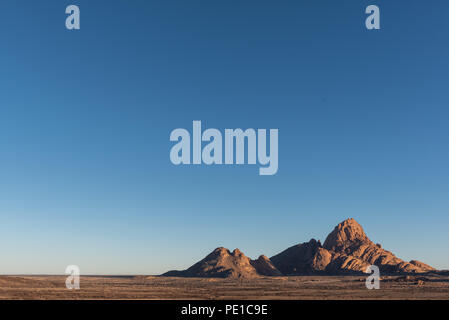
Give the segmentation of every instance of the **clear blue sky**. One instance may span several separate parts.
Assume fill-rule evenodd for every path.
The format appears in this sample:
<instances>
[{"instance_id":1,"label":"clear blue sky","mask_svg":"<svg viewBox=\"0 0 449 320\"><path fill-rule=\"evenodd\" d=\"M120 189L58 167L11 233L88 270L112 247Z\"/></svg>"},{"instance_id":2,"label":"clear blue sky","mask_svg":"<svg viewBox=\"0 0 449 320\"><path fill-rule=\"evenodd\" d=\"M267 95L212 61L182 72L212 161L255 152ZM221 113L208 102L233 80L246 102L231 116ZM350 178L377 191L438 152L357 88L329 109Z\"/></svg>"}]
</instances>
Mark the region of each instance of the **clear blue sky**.
<instances>
[{"instance_id":1,"label":"clear blue sky","mask_svg":"<svg viewBox=\"0 0 449 320\"><path fill-rule=\"evenodd\" d=\"M39 1L7 0L0 5L0 273L64 273L66 265L79 264L82 274L154 274L191 265L218 246L237 247L254 259L260 254L271 256L292 245L314 237L323 240L337 223L351 216L361 223L371 238L404 259L419 259L438 268L449 268L449 63L449 2L445 0L424 1L346 0L270 1L263 0L81 1ZM279 172L274 176L258 176L258 166L173 166L169 160L170 132L179 127L191 129L193 120L201 120L207 128L279 128ZM367 31L364 26L365 6L377 3L381 10L381 31ZM65 30L65 7L71 3L81 6L81 31Z\"/></svg>"}]
</instances>

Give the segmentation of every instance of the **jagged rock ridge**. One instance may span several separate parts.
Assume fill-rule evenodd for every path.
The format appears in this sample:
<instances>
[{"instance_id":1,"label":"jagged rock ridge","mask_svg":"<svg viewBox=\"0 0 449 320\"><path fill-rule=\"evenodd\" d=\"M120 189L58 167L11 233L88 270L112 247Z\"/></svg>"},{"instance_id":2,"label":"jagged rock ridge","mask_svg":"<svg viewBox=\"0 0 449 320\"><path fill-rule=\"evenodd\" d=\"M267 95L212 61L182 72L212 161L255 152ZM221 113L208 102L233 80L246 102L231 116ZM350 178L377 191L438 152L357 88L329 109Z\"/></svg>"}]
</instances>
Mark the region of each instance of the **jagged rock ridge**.
<instances>
[{"instance_id":1,"label":"jagged rock ridge","mask_svg":"<svg viewBox=\"0 0 449 320\"><path fill-rule=\"evenodd\" d=\"M384 249L378 244L373 243L366 235L361 225L357 223L354 219L347 219L336 226L334 230L327 237L323 245L320 242L313 239L311 241L291 247L277 255L273 256L271 260L276 267L284 274L294 275L316 273L337 274L365 272L366 268L371 265L375 265L379 267L380 271L384 273L393 273L397 272L408 273L423 273L435 270L431 267L421 262L414 260L406 262L398 258L390 252Z\"/></svg>"},{"instance_id":2,"label":"jagged rock ridge","mask_svg":"<svg viewBox=\"0 0 449 320\"><path fill-rule=\"evenodd\" d=\"M436 270L430 266L417 260L407 262L399 259L392 253L371 241L365 233L361 225L351 218L344 221L336 226L332 232L328 235L323 245L319 240L312 239L308 242L293 246L270 258L262 255L256 260L252 260L243 254L240 250L236 249L232 252L222 247L216 249L202 260L183 271L170 271L162 276L240 278L252 278L262 276L323 274L345 274L365 272L368 266L377 265L382 273L424 273Z\"/></svg>"},{"instance_id":3,"label":"jagged rock ridge","mask_svg":"<svg viewBox=\"0 0 449 320\"><path fill-rule=\"evenodd\" d=\"M262 276L273 276L280 275L280 273L271 263L267 257L261 256L256 260L251 260L238 249L236 249L232 252L225 248L219 247L203 259L186 270L182 271L170 271L162 275L165 276L194 277L239 278L252 278Z\"/></svg>"}]
</instances>

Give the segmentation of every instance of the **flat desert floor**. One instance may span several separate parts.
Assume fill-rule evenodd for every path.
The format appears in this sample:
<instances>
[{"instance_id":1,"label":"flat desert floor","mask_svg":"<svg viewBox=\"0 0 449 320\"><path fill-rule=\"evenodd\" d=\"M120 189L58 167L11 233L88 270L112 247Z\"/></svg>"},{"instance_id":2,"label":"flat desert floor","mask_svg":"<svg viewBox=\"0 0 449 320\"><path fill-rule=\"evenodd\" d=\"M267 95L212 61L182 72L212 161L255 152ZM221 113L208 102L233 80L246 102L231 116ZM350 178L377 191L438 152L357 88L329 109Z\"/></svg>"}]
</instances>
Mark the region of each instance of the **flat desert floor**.
<instances>
[{"instance_id":1,"label":"flat desert floor","mask_svg":"<svg viewBox=\"0 0 449 320\"><path fill-rule=\"evenodd\" d=\"M178 278L151 276L81 276L80 281L80 290L67 290L65 284L66 276L0 276L0 299L159 299L163 300L184 299L293 299L443 299L449 299L449 276L435 275L420 277L402 277L396 276L384 277L381 282L379 290L368 290L365 286L365 278L360 276L313 276L275 277L243 280L223 279Z\"/></svg>"}]
</instances>

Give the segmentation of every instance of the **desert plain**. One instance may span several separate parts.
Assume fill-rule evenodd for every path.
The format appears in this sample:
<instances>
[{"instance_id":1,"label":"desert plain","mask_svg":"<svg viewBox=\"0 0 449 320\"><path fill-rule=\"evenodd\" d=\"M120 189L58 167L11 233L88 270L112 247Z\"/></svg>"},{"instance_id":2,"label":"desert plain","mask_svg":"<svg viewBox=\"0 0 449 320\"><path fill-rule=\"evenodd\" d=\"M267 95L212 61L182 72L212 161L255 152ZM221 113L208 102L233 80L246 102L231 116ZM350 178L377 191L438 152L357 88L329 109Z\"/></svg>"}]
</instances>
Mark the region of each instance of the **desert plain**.
<instances>
[{"instance_id":1,"label":"desert plain","mask_svg":"<svg viewBox=\"0 0 449 320\"><path fill-rule=\"evenodd\" d=\"M112 276L85 275L80 277L80 289L66 289L67 275L54 276L32 275L20 275L0 276L0 299L34 299L93 300L99 299L165 300L189 299L234 300L259 299L268 300L278 299L315 300L348 300L353 299L362 300L442 299L449 300L449 271L436 269L418 260L404 261L369 239L362 227L353 219L347 219L335 227L323 244L315 239L292 246L270 258L262 255L256 260L251 259L238 249L231 251L223 247L217 248L201 260L185 270L171 270L161 275L153 276L144 275ZM373 265L378 267L380 278L380 288L368 290L366 280L372 274L365 270Z\"/></svg>"},{"instance_id":2,"label":"desert plain","mask_svg":"<svg viewBox=\"0 0 449 320\"><path fill-rule=\"evenodd\" d=\"M386 276L382 278L379 290L368 290L365 285L365 276L307 276L265 277L254 279L184 278L174 277L146 276L80 276L80 290L68 290L65 285L66 276L0 276L0 299L53 300L117 299L160 300L193 299L208 299L217 300L234 299L238 300L253 299L316 299L331 299L335 300L362 299L449 299L449 275L430 274L415 276Z\"/></svg>"}]
</instances>

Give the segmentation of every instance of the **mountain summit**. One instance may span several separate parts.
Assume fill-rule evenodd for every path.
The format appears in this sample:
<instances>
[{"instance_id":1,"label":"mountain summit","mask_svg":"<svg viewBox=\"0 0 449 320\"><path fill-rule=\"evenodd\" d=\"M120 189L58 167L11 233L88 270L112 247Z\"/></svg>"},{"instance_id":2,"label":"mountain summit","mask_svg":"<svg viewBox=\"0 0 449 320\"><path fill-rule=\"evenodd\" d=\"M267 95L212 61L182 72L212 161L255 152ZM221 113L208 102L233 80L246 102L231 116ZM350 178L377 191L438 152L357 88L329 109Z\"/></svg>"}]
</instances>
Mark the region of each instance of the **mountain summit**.
<instances>
[{"instance_id":1,"label":"mountain summit","mask_svg":"<svg viewBox=\"0 0 449 320\"><path fill-rule=\"evenodd\" d=\"M246 256L237 248L232 252L222 247L216 249L202 260L183 271L170 271L162 275L164 276L196 277L249 278L264 276L323 274L341 274L364 273L369 265L377 265L382 273L424 273L435 270L431 266L416 260L408 262L399 259L392 253L382 248L382 246L371 241L365 233L361 225L355 220L351 218L339 223L327 237L323 245L319 240L312 239L308 242L295 245L270 258L262 255L256 260L252 260Z\"/></svg>"},{"instance_id":2,"label":"mountain summit","mask_svg":"<svg viewBox=\"0 0 449 320\"><path fill-rule=\"evenodd\" d=\"M350 218L337 225L334 229L327 237L322 247L314 238L310 242L297 245L290 248L271 258L274 265L284 274L291 274L295 275L317 273L336 274L365 272L366 268L371 265L377 265L382 273L424 273L435 269L421 262L414 260L406 262L398 258L392 253L382 248L381 245L373 243L365 233L361 225L355 220Z\"/></svg>"},{"instance_id":3,"label":"mountain summit","mask_svg":"<svg viewBox=\"0 0 449 320\"><path fill-rule=\"evenodd\" d=\"M232 252L224 247L217 248L203 259L186 270L182 271L170 271L162 275L165 276L194 277L238 278L254 278L262 275L269 276L280 275L280 273L271 263L267 257L261 256L256 260L251 260L238 249L236 249Z\"/></svg>"},{"instance_id":4,"label":"mountain summit","mask_svg":"<svg viewBox=\"0 0 449 320\"><path fill-rule=\"evenodd\" d=\"M348 247L359 244L365 242L369 240L364 231L362 227L357 221L352 218L350 218L337 225L331 233L327 237L323 245L324 249L338 251L344 250Z\"/></svg>"}]
</instances>

